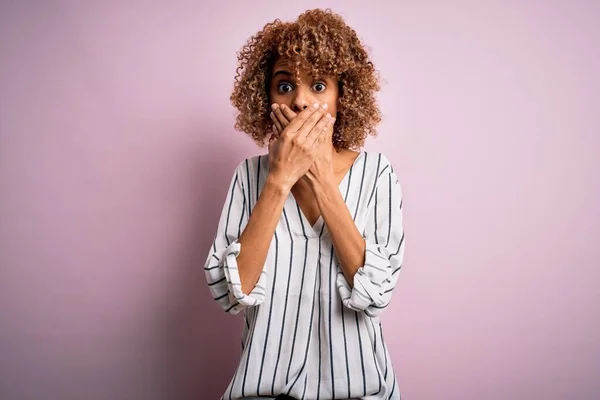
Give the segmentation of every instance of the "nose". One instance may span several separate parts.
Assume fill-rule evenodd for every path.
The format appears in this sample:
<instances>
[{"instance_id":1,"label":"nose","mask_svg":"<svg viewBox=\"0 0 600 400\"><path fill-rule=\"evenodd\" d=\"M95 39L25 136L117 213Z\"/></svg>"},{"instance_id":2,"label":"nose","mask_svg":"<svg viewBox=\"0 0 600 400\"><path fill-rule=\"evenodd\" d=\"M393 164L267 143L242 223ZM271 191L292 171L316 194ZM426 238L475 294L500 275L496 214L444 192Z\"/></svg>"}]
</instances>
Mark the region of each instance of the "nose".
<instances>
[{"instance_id":1,"label":"nose","mask_svg":"<svg viewBox=\"0 0 600 400\"><path fill-rule=\"evenodd\" d=\"M296 89L294 97L292 101L292 107L291 107L294 112L298 113L305 109L316 101L312 95L309 88L306 88L304 84L300 84Z\"/></svg>"}]
</instances>

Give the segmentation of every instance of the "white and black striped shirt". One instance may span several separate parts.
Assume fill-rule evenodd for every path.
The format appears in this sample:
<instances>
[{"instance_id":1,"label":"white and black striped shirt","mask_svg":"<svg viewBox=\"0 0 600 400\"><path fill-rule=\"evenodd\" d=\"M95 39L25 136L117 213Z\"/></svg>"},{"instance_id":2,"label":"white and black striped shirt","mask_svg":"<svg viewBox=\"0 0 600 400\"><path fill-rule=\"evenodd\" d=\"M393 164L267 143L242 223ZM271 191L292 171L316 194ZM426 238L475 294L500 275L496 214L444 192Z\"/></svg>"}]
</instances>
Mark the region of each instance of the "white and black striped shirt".
<instances>
[{"instance_id":1,"label":"white and black striped shirt","mask_svg":"<svg viewBox=\"0 0 600 400\"><path fill-rule=\"evenodd\" d=\"M404 241L401 186L390 162L383 154L362 151L338 186L359 230L366 241L365 264L356 272L352 289L341 271L323 216L311 227L291 193L287 197L280 220L276 228L259 281L249 294L242 293L236 258L242 248L238 240L256 203L268 172L268 155L251 157L239 164L232 179L214 240L204 267L206 278L213 297L226 312L233 314L243 311L245 322L242 334L241 360L222 398L229 399L272 397L282 393L300 399L399 399L400 395L395 374L385 342L379 317L389 304L404 257Z\"/></svg>"}]
</instances>

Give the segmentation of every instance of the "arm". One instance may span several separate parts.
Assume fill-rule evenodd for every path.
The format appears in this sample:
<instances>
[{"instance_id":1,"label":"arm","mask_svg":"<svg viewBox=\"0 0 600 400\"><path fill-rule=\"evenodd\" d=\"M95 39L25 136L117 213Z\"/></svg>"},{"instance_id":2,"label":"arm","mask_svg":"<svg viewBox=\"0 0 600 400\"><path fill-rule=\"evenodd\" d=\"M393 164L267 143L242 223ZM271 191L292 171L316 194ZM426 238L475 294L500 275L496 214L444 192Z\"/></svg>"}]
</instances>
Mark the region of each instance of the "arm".
<instances>
[{"instance_id":1,"label":"arm","mask_svg":"<svg viewBox=\"0 0 600 400\"><path fill-rule=\"evenodd\" d=\"M302 111L286 128L277 139L269 143L269 175L253 209L246 210L249 200L245 198L239 164L230 186L230 196L223 209L212 252L208 256L205 266L206 276L214 298L219 302L226 312L236 314L245 307L257 305L265 301L266 277L265 260L286 200L293 185L310 167L315 158L315 143L323 137L323 132L332 126L333 121L325 115L325 107L320 107L316 104Z\"/></svg>"},{"instance_id":2,"label":"arm","mask_svg":"<svg viewBox=\"0 0 600 400\"><path fill-rule=\"evenodd\" d=\"M359 233L339 190L330 184L314 183L315 195L331 236L340 269L336 282L343 304L350 309L361 311L372 317L380 315L389 304L404 257L404 235L402 213L402 191L397 177L391 166L379 177L367 220L364 237Z\"/></svg>"},{"instance_id":3,"label":"arm","mask_svg":"<svg viewBox=\"0 0 600 400\"><path fill-rule=\"evenodd\" d=\"M252 211L248 211L248 201L243 183L243 164L239 164L229 187L228 196L223 208L214 240L204 267L206 278L213 297L227 313L237 314L244 308L261 304L265 299L266 276L265 263L269 247L289 189L271 173L268 177Z\"/></svg>"},{"instance_id":4,"label":"arm","mask_svg":"<svg viewBox=\"0 0 600 400\"><path fill-rule=\"evenodd\" d=\"M288 188L272 174L269 174L264 187L259 196L257 203L253 209L247 225L239 239L239 243L244 248L253 250L251 251L241 251L237 258L237 261L242 288L242 292L246 293L249 289L253 288L258 281L262 271L272 239L290 189Z\"/></svg>"},{"instance_id":5,"label":"arm","mask_svg":"<svg viewBox=\"0 0 600 400\"><path fill-rule=\"evenodd\" d=\"M340 268L350 286L353 287L354 277L359 268L364 265L365 257L365 241L357 228L352 216L337 185L334 181L335 178L333 173L324 179L311 181L311 187L321 213L331 236L335 253L340 264Z\"/></svg>"}]
</instances>

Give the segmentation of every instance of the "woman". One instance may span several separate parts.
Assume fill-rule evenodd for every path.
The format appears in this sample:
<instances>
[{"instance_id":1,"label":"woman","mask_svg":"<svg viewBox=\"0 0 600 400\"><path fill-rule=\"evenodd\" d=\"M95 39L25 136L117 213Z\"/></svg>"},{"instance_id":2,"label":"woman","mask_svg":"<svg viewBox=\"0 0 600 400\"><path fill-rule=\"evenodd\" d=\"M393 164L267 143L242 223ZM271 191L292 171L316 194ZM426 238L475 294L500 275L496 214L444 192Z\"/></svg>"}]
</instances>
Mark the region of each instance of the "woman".
<instances>
[{"instance_id":1,"label":"woman","mask_svg":"<svg viewBox=\"0 0 600 400\"><path fill-rule=\"evenodd\" d=\"M214 298L227 313L236 314L243 311L244 319L241 360L222 399L400 399L395 374L384 339L379 317L389 304L404 254L404 234L402 226L402 193L398 179L388 159L381 153L353 151L361 148L368 134L374 134L381 117L374 97L379 88L374 68L356 34L340 17L329 10L309 10L291 24L275 20L249 40L238 55L239 67L231 99L238 111L236 128L247 133L263 148L268 142L269 154L248 158L238 165L233 176L214 240L204 268L209 287Z\"/></svg>"}]
</instances>

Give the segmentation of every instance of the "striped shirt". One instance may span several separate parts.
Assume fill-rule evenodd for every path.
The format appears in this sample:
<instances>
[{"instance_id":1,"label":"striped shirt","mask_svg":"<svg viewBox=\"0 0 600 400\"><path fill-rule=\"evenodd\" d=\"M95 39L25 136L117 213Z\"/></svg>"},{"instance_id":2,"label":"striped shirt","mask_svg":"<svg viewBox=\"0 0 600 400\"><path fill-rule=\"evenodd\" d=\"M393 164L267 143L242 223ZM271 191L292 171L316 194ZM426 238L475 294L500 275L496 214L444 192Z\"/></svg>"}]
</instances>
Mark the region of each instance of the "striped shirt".
<instances>
[{"instance_id":1,"label":"striped shirt","mask_svg":"<svg viewBox=\"0 0 600 400\"><path fill-rule=\"evenodd\" d=\"M395 374L383 334L380 316L390 302L404 255L404 241L401 186L390 162L383 154L363 151L358 156L340 183L339 188L357 227L366 241L365 264L357 270L352 289L342 272L334 251L332 240L322 216L311 226L291 192L287 197L258 282L249 294L242 292L236 260L242 246L238 240L258 199L269 170L268 154L247 158L237 166L231 181L214 240L203 268L212 296L225 312L232 314L243 312L244 320L241 343L241 359L221 399L266 398L284 394L300 399L400 399L400 394Z\"/></svg>"}]
</instances>

